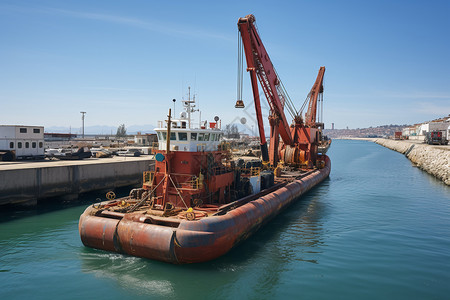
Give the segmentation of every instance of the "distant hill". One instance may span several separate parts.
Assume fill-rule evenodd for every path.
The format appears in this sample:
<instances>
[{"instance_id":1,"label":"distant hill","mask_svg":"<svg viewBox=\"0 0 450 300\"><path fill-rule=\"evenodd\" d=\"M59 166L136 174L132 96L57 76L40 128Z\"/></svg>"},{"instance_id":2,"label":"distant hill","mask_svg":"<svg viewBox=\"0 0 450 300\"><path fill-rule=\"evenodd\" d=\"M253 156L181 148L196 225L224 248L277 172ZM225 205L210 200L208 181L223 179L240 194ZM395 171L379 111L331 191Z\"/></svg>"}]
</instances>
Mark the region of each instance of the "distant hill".
<instances>
[{"instance_id":1,"label":"distant hill","mask_svg":"<svg viewBox=\"0 0 450 300\"><path fill-rule=\"evenodd\" d=\"M395 132L404 130L403 128L411 126L406 124L402 125L392 125L385 125L374 127L365 128L349 129L324 129L324 135L326 135L330 138L360 137L362 138L379 137L385 137L394 136ZM239 133L252 135L258 136L258 130L257 126L253 126L253 128L247 124L234 123L229 125L236 125L238 129ZM266 137L269 137L270 131L270 127L266 125L264 129L265 131ZM223 124L222 129L225 130L225 126Z\"/></svg>"},{"instance_id":2,"label":"distant hill","mask_svg":"<svg viewBox=\"0 0 450 300\"><path fill-rule=\"evenodd\" d=\"M385 125L374 127L365 128L349 129L324 129L324 134L330 138L344 138L349 137L364 138L387 137L394 136L394 133L399 131L401 132L404 128L412 125L394 125Z\"/></svg>"}]
</instances>

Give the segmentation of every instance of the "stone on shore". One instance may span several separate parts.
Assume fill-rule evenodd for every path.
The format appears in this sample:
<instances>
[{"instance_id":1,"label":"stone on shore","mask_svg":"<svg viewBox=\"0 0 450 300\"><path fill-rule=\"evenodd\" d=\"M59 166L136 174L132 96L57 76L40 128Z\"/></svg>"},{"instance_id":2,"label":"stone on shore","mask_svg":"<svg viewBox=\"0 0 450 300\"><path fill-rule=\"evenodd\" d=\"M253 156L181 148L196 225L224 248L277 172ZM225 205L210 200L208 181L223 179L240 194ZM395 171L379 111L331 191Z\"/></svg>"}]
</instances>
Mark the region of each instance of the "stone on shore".
<instances>
[{"instance_id":1,"label":"stone on shore","mask_svg":"<svg viewBox=\"0 0 450 300\"><path fill-rule=\"evenodd\" d=\"M439 147L399 140L375 139L374 142L390 149L394 150L403 154L421 169L441 180L446 184L450 186L450 146L445 146Z\"/></svg>"}]
</instances>

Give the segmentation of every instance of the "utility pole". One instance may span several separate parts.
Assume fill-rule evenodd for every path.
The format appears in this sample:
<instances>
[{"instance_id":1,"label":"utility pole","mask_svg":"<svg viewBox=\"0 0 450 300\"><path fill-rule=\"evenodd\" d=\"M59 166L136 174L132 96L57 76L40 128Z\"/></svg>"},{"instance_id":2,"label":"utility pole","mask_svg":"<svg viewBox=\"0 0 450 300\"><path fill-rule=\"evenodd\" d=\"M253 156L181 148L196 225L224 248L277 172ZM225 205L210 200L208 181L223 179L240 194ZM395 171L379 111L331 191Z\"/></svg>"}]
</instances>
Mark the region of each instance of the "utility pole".
<instances>
[{"instance_id":1,"label":"utility pole","mask_svg":"<svg viewBox=\"0 0 450 300\"><path fill-rule=\"evenodd\" d=\"M86 112L81 111L80 113L82 114L82 137L84 140L85 135L84 137L84 124L85 116Z\"/></svg>"}]
</instances>

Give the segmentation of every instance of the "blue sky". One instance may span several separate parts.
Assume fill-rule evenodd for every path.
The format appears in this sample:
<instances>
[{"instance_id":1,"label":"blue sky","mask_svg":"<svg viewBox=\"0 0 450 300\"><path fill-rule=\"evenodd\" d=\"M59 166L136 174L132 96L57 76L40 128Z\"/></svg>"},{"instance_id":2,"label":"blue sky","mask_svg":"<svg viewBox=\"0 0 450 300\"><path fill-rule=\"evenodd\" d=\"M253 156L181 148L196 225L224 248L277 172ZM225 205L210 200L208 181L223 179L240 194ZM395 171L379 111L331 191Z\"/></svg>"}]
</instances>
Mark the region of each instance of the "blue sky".
<instances>
[{"instance_id":1,"label":"blue sky","mask_svg":"<svg viewBox=\"0 0 450 300\"><path fill-rule=\"evenodd\" d=\"M260 34L273 63L296 107L300 107L313 84L320 66L325 66L324 121L329 129L334 122L336 128L359 128L389 124L412 124L448 115L450 111L450 1L223 1L0 1L0 124L19 124L81 127L81 111L86 111L86 125L124 125L157 124L173 106L172 99L181 100L190 85L197 96L203 119L211 121L216 114L221 118L224 125L245 116L251 122L251 108L244 111L235 109L237 68L237 19L251 13L255 15ZM252 99L249 76L244 72L244 101L250 108Z\"/></svg>"}]
</instances>

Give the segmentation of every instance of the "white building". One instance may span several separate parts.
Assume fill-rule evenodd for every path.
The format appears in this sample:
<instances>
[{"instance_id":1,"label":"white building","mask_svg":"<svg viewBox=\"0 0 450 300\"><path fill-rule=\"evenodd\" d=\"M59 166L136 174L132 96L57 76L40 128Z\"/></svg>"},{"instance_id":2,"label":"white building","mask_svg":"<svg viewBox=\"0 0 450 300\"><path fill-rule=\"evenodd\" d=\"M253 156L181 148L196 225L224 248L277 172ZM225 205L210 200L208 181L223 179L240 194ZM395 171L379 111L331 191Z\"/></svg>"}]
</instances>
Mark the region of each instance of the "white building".
<instances>
[{"instance_id":1,"label":"white building","mask_svg":"<svg viewBox=\"0 0 450 300\"><path fill-rule=\"evenodd\" d=\"M36 157L44 157L44 126L35 126L13 125L0 125L0 150L7 151L14 151L17 158Z\"/></svg>"},{"instance_id":2,"label":"white building","mask_svg":"<svg viewBox=\"0 0 450 300\"><path fill-rule=\"evenodd\" d=\"M429 123L424 123L420 125L418 135L425 136L428 131L429 133L430 128L429 127Z\"/></svg>"}]
</instances>

